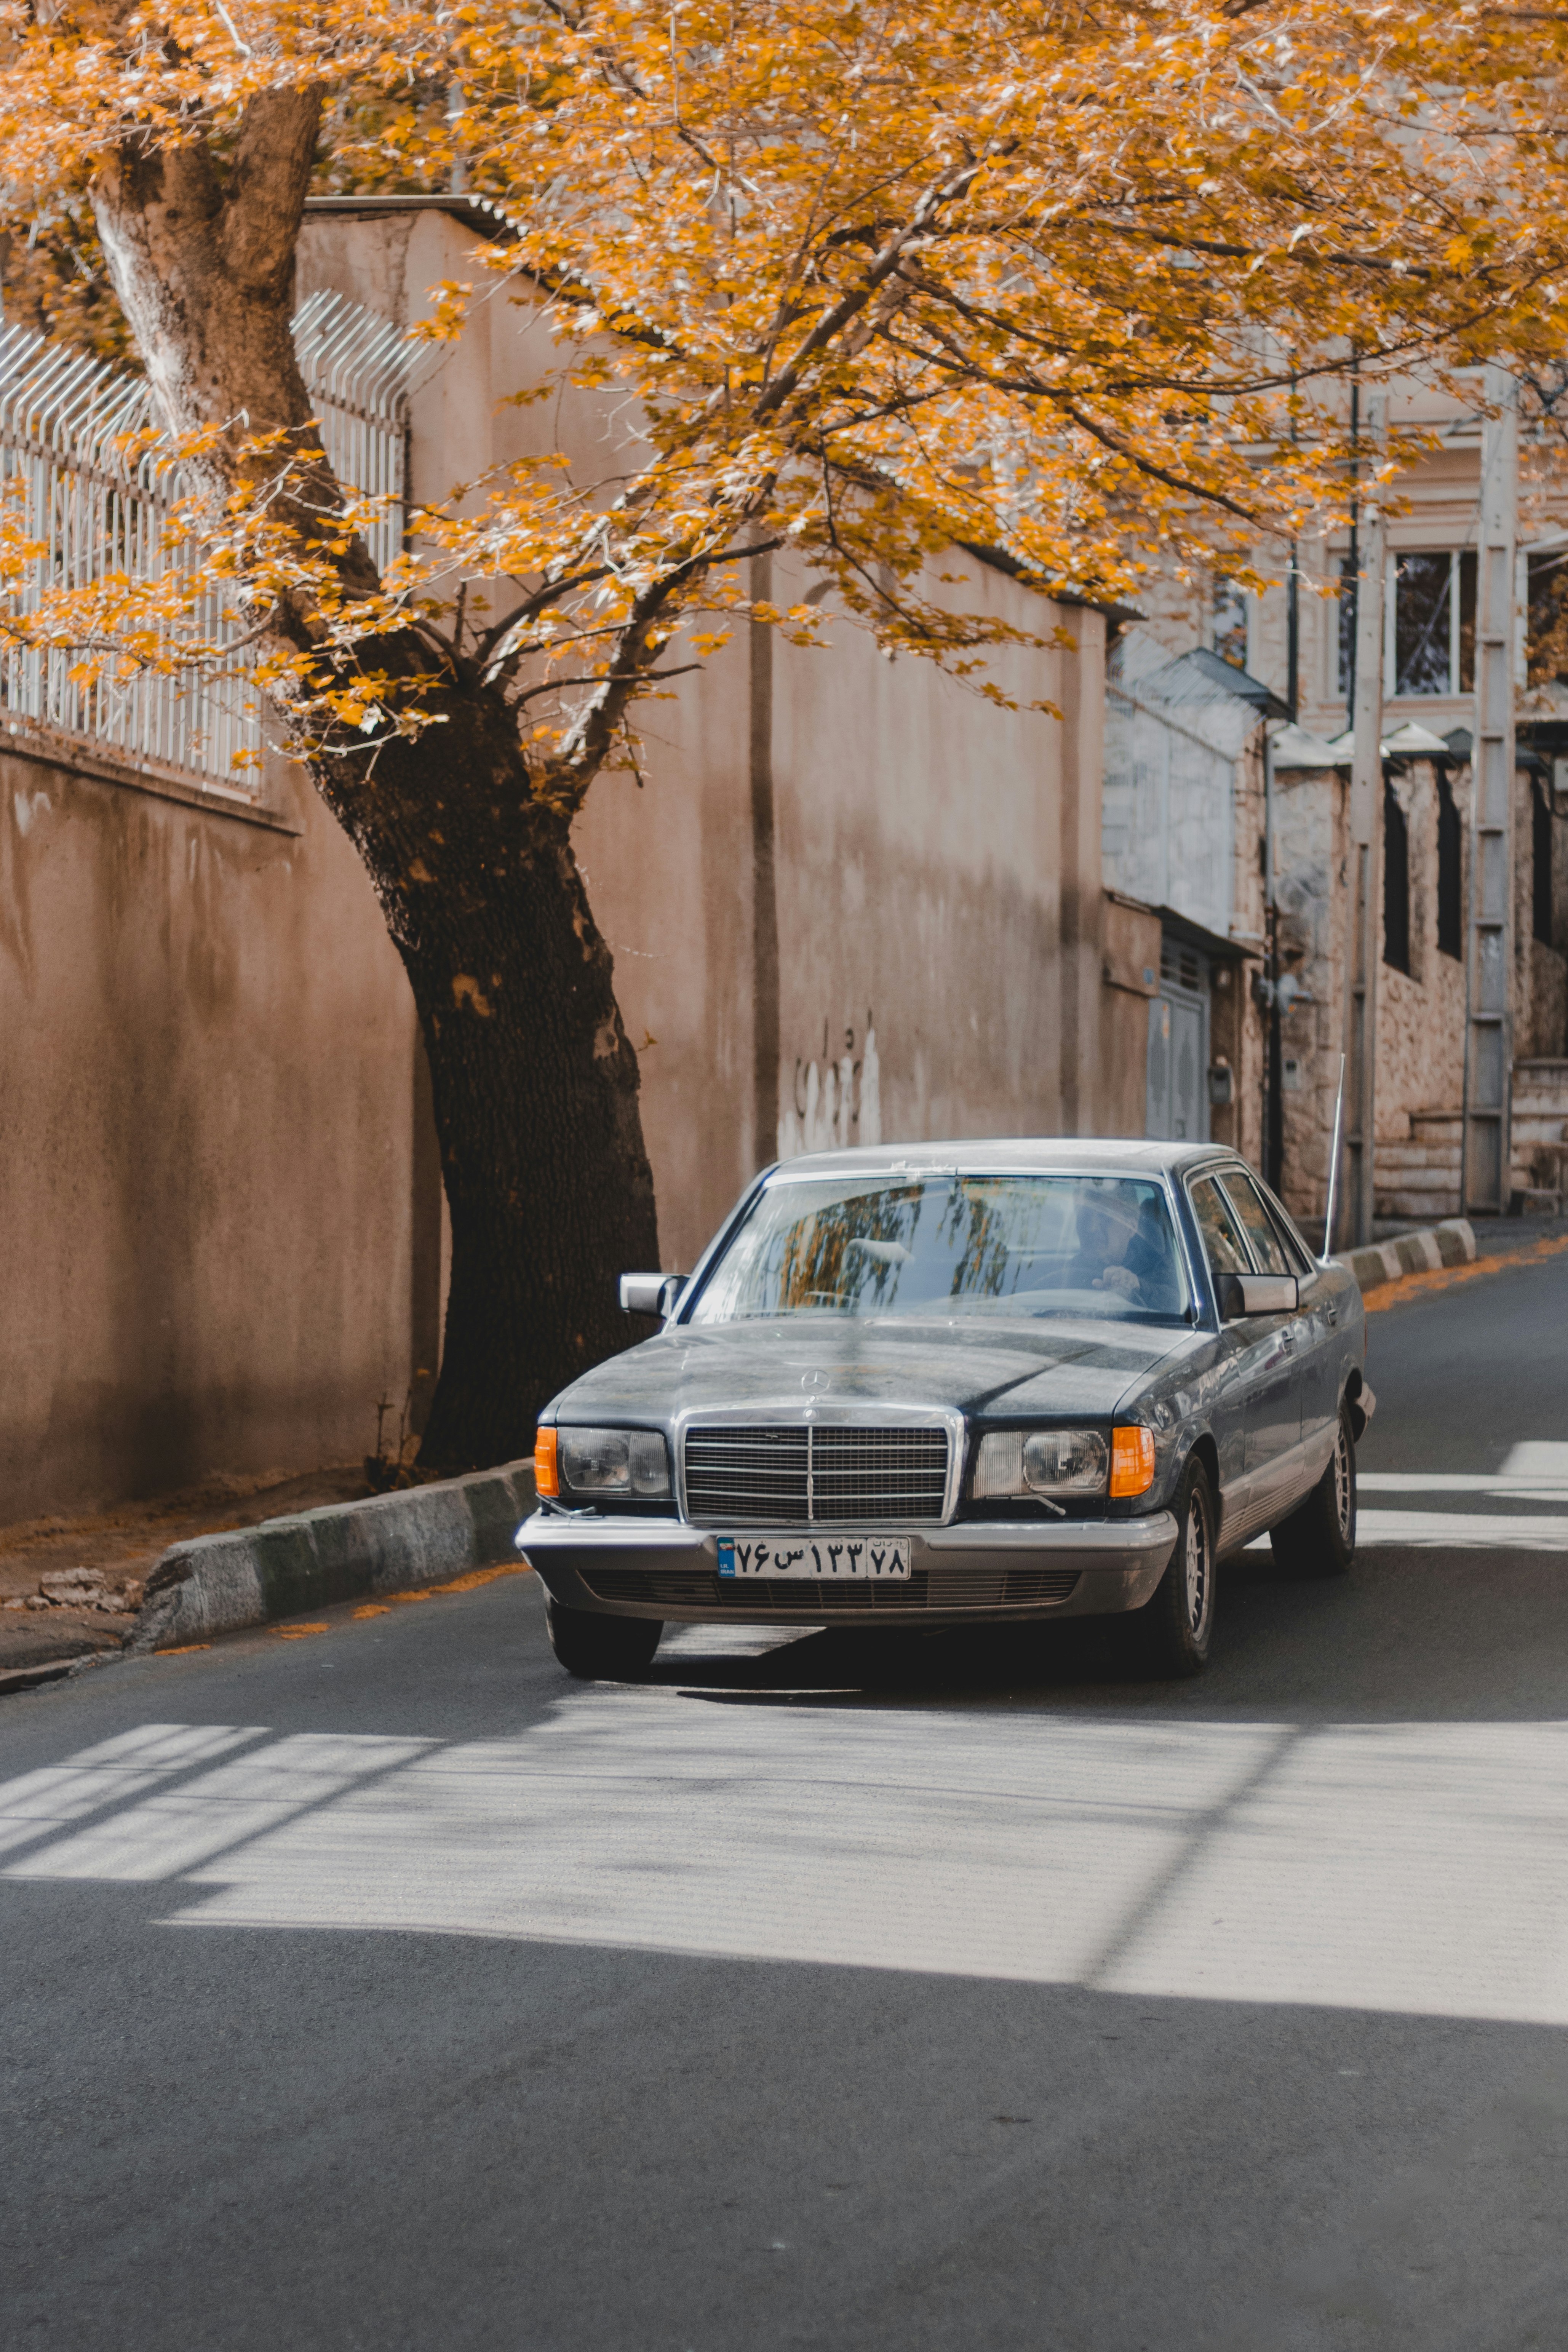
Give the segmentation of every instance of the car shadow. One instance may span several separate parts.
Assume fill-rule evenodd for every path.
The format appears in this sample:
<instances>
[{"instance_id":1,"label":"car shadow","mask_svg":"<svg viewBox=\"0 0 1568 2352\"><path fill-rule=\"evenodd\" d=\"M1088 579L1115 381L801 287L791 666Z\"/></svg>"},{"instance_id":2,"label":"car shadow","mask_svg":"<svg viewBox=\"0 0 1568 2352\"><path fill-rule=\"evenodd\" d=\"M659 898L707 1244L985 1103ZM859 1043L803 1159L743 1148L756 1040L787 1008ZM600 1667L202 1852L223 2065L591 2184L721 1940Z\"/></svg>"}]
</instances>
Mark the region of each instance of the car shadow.
<instances>
[{"instance_id":1,"label":"car shadow","mask_svg":"<svg viewBox=\"0 0 1568 2352\"><path fill-rule=\"evenodd\" d=\"M1527 1551L1448 1554L1391 1548L1363 1556L1349 1576L1322 1579L1279 1570L1268 1553L1251 1554L1221 1568L1213 1650L1205 1672L1192 1680L1169 1680L1155 1667L1137 1616L923 1630L671 1627L645 1682L692 1698L730 1705L964 1709L996 1706L1297 1720L1538 1720L1568 1717L1568 1584L1553 1557Z\"/></svg>"}]
</instances>

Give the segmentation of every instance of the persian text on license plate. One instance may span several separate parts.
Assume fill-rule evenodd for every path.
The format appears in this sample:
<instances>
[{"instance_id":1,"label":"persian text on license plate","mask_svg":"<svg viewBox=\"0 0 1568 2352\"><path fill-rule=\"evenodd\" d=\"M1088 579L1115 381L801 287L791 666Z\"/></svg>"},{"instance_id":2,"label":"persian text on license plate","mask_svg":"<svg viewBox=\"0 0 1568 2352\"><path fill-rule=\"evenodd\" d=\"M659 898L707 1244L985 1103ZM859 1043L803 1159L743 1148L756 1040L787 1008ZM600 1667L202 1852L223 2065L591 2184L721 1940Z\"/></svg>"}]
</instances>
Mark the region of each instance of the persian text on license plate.
<instances>
[{"instance_id":1,"label":"persian text on license plate","mask_svg":"<svg viewBox=\"0 0 1568 2352\"><path fill-rule=\"evenodd\" d=\"M868 1535L851 1537L807 1537L794 1533L717 1539L719 1571L721 1578L784 1578L813 1580L856 1580L866 1581L907 1580L910 1575L910 1538Z\"/></svg>"}]
</instances>

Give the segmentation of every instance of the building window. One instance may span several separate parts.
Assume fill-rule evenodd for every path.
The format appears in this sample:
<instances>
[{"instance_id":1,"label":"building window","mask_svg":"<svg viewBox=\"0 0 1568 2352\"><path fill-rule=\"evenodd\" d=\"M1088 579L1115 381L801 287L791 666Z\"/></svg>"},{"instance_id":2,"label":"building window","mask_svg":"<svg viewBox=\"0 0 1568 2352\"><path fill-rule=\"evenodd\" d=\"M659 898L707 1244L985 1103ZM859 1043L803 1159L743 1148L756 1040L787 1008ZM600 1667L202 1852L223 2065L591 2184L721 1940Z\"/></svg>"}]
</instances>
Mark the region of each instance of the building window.
<instances>
[{"instance_id":1,"label":"building window","mask_svg":"<svg viewBox=\"0 0 1568 2352\"><path fill-rule=\"evenodd\" d=\"M1535 940L1549 947L1552 945L1552 822L1550 803L1539 780L1532 782L1532 933Z\"/></svg>"},{"instance_id":2,"label":"building window","mask_svg":"<svg viewBox=\"0 0 1568 2352\"><path fill-rule=\"evenodd\" d=\"M1388 660L1394 698L1454 695L1473 689L1477 561L1473 551L1407 551L1394 558L1391 635Z\"/></svg>"},{"instance_id":3,"label":"building window","mask_svg":"<svg viewBox=\"0 0 1568 2352\"><path fill-rule=\"evenodd\" d=\"M1410 939L1409 845L1407 820L1390 785L1385 779L1384 797L1384 962L1407 975L1411 972Z\"/></svg>"},{"instance_id":4,"label":"building window","mask_svg":"<svg viewBox=\"0 0 1568 2352\"><path fill-rule=\"evenodd\" d=\"M1439 951L1458 960L1462 959L1462 838L1460 815L1453 797L1449 775L1446 766L1437 772L1437 880L1436 940Z\"/></svg>"},{"instance_id":5,"label":"building window","mask_svg":"<svg viewBox=\"0 0 1568 2352\"><path fill-rule=\"evenodd\" d=\"M1473 691L1478 559L1472 551L1412 551L1390 558L1385 610L1384 691L1391 698L1456 695ZM1347 557L1342 560L1339 606L1338 693L1348 699L1353 669L1358 583Z\"/></svg>"},{"instance_id":6,"label":"building window","mask_svg":"<svg viewBox=\"0 0 1568 2352\"><path fill-rule=\"evenodd\" d=\"M1568 551L1553 551L1528 555L1527 677L1531 687L1568 683Z\"/></svg>"},{"instance_id":7,"label":"building window","mask_svg":"<svg viewBox=\"0 0 1568 2352\"><path fill-rule=\"evenodd\" d=\"M1212 583L1211 638L1213 651L1237 667L1246 669L1247 658L1247 601L1246 592L1222 575L1215 575Z\"/></svg>"},{"instance_id":8,"label":"building window","mask_svg":"<svg viewBox=\"0 0 1568 2352\"><path fill-rule=\"evenodd\" d=\"M1341 562L1341 591L1338 602L1338 656L1337 689L1340 696L1348 701L1352 693L1354 667L1354 654L1359 582L1349 558L1345 557Z\"/></svg>"}]
</instances>

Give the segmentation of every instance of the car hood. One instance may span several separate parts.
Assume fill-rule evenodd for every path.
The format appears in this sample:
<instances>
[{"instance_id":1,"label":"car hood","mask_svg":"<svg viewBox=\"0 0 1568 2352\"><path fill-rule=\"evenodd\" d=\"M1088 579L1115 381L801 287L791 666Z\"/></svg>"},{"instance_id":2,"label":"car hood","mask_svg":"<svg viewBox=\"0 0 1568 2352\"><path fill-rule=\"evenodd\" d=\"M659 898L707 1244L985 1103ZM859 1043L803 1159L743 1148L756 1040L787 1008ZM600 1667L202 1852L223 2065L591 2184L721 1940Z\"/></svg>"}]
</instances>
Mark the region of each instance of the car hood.
<instances>
[{"instance_id":1,"label":"car hood","mask_svg":"<svg viewBox=\"0 0 1568 2352\"><path fill-rule=\"evenodd\" d=\"M665 1421L679 1413L750 1407L794 1412L815 1403L840 1408L856 1403L955 1408L971 1414L1110 1415L1168 1356L1188 1352L1201 1335L1181 1328L1065 1318L973 1325L952 1321L817 1323L794 1318L672 1329L600 1365L567 1388L555 1401L553 1418L565 1423L642 1415Z\"/></svg>"}]
</instances>

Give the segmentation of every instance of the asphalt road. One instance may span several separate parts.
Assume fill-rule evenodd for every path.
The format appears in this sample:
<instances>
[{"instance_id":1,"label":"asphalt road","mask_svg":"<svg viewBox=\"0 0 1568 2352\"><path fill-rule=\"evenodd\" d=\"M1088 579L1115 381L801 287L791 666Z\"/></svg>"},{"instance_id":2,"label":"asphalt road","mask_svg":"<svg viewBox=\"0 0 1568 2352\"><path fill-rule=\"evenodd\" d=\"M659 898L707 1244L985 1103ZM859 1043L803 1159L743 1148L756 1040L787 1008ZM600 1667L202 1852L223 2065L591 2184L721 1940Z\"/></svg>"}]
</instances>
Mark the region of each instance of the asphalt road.
<instances>
[{"instance_id":1,"label":"asphalt road","mask_svg":"<svg viewBox=\"0 0 1568 2352\"><path fill-rule=\"evenodd\" d=\"M1563 2347L1568 2330L1568 1255L1394 1307L1371 1327L1380 1413L1363 1453L1370 1548L1343 1584L1289 1583L1251 1558L1222 1584L1215 1664L1198 1685L1144 1684L1097 1628L864 1648L840 1638L677 1634L650 1688L577 1688L554 1670L531 1577L284 1640L273 1630L193 1654L111 1665L0 1707L0 2336L8 2347L123 2352L505 2347L694 2352L792 2347L1138 2352Z\"/></svg>"}]
</instances>

